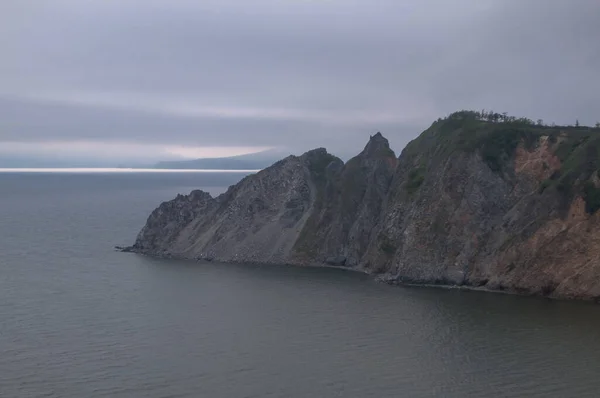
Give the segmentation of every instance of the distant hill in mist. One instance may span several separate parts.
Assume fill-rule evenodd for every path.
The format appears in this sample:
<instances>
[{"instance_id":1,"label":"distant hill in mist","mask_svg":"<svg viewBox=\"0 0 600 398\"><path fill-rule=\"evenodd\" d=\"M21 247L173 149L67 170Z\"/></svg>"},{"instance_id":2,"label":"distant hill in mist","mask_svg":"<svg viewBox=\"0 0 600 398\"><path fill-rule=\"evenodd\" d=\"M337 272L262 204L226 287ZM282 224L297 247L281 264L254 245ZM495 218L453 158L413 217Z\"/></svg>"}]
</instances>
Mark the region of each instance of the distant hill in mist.
<instances>
[{"instance_id":1,"label":"distant hill in mist","mask_svg":"<svg viewBox=\"0 0 600 398\"><path fill-rule=\"evenodd\" d=\"M257 153L236 156L217 158L206 158L190 160L174 161L163 161L154 165L154 168L161 169L204 169L215 170L219 169L228 170L253 170L262 169L270 166L288 154L282 151L270 150Z\"/></svg>"}]
</instances>

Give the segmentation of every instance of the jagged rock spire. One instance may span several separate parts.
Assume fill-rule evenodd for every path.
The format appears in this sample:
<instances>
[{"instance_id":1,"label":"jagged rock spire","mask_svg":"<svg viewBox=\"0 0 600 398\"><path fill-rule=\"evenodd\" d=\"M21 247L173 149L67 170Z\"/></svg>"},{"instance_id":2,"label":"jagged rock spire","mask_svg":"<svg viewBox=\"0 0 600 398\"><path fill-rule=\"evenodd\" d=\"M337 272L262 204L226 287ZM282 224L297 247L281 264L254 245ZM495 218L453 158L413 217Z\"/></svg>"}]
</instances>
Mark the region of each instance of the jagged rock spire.
<instances>
[{"instance_id":1,"label":"jagged rock spire","mask_svg":"<svg viewBox=\"0 0 600 398\"><path fill-rule=\"evenodd\" d=\"M390 154L395 156L389 145L389 141L378 131L375 135L371 136L363 151L360 155L372 156L385 154L386 155Z\"/></svg>"}]
</instances>

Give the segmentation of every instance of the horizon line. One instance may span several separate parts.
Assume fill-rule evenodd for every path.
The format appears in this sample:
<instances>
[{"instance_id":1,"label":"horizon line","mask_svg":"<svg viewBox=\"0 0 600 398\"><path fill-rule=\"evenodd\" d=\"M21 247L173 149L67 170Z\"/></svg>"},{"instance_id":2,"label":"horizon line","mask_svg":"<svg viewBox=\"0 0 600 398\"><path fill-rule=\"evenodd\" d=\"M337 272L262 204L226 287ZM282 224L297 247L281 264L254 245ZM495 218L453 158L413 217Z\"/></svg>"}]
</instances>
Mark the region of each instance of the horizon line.
<instances>
[{"instance_id":1,"label":"horizon line","mask_svg":"<svg viewBox=\"0 0 600 398\"><path fill-rule=\"evenodd\" d=\"M138 168L71 168L65 167L63 168L0 168L0 173L255 173L260 171L261 169L252 170L234 169L160 169Z\"/></svg>"}]
</instances>

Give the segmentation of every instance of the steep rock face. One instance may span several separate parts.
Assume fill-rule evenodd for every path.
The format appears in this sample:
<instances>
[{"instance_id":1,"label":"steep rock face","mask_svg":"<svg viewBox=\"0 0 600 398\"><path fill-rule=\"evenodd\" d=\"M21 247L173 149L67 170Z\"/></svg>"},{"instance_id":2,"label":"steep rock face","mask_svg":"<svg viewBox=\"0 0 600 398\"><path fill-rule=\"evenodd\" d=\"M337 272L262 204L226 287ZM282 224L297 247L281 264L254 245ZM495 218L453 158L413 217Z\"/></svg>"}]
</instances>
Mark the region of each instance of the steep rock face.
<instances>
[{"instance_id":1,"label":"steep rock face","mask_svg":"<svg viewBox=\"0 0 600 398\"><path fill-rule=\"evenodd\" d=\"M342 163L339 159L330 155L323 149L316 149L299 157L291 156L256 174L247 177L218 197L207 201L207 205L201 208L193 200L183 197L164 203L153 212L133 247L138 252L150 254L165 254L186 258L212 258L224 261L288 262L297 233L303 226L315 202L315 190L312 173L323 172L325 179L325 168L331 163ZM161 233L162 225L178 225L174 233ZM194 214L194 217L178 217L178 211L168 212L164 210L180 208L184 214ZM146 239L164 235L164 240Z\"/></svg>"},{"instance_id":2,"label":"steep rock face","mask_svg":"<svg viewBox=\"0 0 600 398\"><path fill-rule=\"evenodd\" d=\"M474 286L520 293L579 298L595 298L600 296L600 245L598 216L589 211L591 198L584 200L587 184L598 184L598 138L593 132L581 140L574 131L569 134L551 129L498 126L479 126L485 133L479 137L463 127L445 133L445 122L433 126L404 150L378 227L378 236L371 243L368 253L363 260L363 267L391 282Z\"/></svg>"},{"instance_id":3,"label":"steep rock face","mask_svg":"<svg viewBox=\"0 0 600 398\"><path fill-rule=\"evenodd\" d=\"M478 119L470 112L459 112L435 123L407 146L398 159L381 133L372 136L363 151L345 164L321 148L298 157L291 156L256 174L247 177L215 199L199 190L162 204L151 215L132 248L135 252L190 258L205 258L228 262L248 262L346 266L372 273L389 282L456 285L569 298L600 298L600 217L596 212L600 207L600 136L594 130L540 127L518 122L494 123Z\"/></svg>"},{"instance_id":4,"label":"steep rock face","mask_svg":"<svg viewBox=\"0 0 600 398\"><path fill-rule=\"evenodd\" d=\"M321 263L326 262L338 265L357 266L367 249L373 230L377 223L385 197L389 188L397 162L394 152L390 149L388 141L378 132L373 136L360 154L350 160L329 178L321 188L316 205L299 237L296 247L296 257L310 263Z\"/></svg>"},{"instance_id":5,"label":"steep rock face","mask_svg":"<svg viewBox=\"0 0 600 398\"><path fill-rule=\"evenodd\" d=\"M208 193L198 190L194 190L188 195L179 195L174 199L170 201L162 203L149 217L146 224L139 233L134 248L141 252L150 251L157 253L168 252L183 230L199 216L204 216L213 212L216 208L217 202Z\"/></svg>"},{"instance_id":6,"label":"steep rock face","mask_svg":"<svg viewBox=\"0 0 600 398\"><path fill-rule=\"evenodd\" d=\"M302 264L333 264L356 266L365 252L379 216L382 204L396 167L397 159L387 140L379 133L370 139L364 150L346 164L322 148L310 151L298 157L291 156L256 174L247 177L214 200L204 193L200 202L198 191L162 204L150 216L132 248L136 252L154 255L166 255L184 258L208 258L228 262L248 262Z\"/></svg>"}]
</instances>

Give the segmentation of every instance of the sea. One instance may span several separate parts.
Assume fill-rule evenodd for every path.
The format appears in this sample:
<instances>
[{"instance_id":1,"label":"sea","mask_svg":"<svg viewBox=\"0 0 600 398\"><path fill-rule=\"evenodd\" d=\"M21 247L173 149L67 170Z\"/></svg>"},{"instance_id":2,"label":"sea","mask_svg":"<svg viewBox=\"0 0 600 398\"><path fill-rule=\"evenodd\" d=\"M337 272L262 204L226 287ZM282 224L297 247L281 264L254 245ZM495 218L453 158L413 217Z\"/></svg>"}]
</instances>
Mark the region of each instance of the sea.
<instances>
[{"instance_id":1,"label":"sea","mask_svg":"<svg viewBox=\"0 0 600 398\"><path fill-rule=\"evenodd\" d=\"M114 246L132 244L151 211L163 201L199 188L217 195L244 176L244 172L98 172L0 171L0 397L121 397L180 398L323 397L600 397L600 305L589 303L436 288L395 287L382 284L363 274L332 269L204 263L158 259L115 251Z\"/></svg>"}]
</instances>

